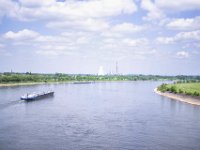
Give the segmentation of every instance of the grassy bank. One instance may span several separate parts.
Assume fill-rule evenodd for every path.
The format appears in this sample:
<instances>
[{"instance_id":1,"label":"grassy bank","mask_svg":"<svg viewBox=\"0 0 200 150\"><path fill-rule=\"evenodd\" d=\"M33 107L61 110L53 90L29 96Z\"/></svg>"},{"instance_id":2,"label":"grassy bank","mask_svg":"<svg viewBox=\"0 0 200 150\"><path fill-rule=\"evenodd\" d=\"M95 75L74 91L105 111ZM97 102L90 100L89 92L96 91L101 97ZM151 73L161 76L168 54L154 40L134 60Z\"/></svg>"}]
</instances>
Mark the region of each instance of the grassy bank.
<instances>
[{"instance_id":1,"label":"grassy bank","mask_svg":"<svg viewBox=\"0 0 200 150\"><path fill-rule=\"evenodd\" d=\"M193 96L200 96L200 82L194 82L184 83L180 82L182 83L165 84L162 84L162 85L158 87L158 90L161 92L169 92L177 94L183 94Z\"/></svg>"}]
</instances>

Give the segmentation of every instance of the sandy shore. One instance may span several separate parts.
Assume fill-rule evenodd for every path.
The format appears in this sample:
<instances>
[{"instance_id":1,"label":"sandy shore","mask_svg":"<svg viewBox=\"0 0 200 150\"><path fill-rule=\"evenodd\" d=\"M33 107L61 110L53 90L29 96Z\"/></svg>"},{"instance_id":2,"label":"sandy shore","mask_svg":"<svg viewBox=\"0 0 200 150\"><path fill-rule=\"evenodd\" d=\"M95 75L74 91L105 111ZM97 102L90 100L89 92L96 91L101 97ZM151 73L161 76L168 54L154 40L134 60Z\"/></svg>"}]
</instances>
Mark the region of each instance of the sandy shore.
<instances>
[{"instance_id":1,"label":"sandy shore","mask_svg":"<svg viewBox=\"0 0 200 150\"><path fill-rule=\"evenodd\" d=\"M196 105L200 106L200 97L195 97L182 94L177 94L166 92L164 93L157 90L157 88L155 88L154 91L156 93L163 96L167 97L171 99L176 100L187 103L194 105Z\"/></svg>"}]
</instances>

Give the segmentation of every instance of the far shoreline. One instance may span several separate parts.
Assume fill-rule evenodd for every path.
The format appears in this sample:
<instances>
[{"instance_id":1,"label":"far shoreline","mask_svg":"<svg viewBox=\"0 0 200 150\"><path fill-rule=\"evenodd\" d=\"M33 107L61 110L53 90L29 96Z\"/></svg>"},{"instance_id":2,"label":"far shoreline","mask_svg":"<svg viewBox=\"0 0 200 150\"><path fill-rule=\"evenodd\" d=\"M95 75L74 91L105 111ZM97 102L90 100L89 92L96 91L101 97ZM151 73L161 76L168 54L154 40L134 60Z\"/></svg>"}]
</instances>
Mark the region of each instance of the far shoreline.
<instances>
[{"instance_id":1,"label":"far shoreline","mask_svg":"<svg viewBox=\"0 0 200 150\"><path fill-rule=\"evenodd\" d=\"M56 84L68 84L66 83L73 84L81 84L88 83L103 82L127 82L127 79L126 81L124 80L120 80L116 81L112 80L109 81L105 80L101 80L97 81L69 81L53 82L29 82L13 83L0 83L0 87L9 87L22 86L26 86L37 85L41 85Z\"/></svg>"},{"instance_id":2,"label":"far shoreline","mask_svg":"<svg viewBox=\"0 0 200 150\"><path fill-rule=\"evenodd\" d=\"M200 106L200 98L198 97L190 96L183 94L177 94L166 92L164 93L157 90L159 89L155 88L154 91L156 94L169 98L175 100L190 104L198 106Z\"/></svg>"},{"instance_id":3,"label":"far shoreline","mask_svg":"<svg viewBox=\"0 0 200 150\"><path fill-rule=\"evenodd\" d=\"M28 82L14 83L0 83L0 87L11 87L20 86L24 86L39 85L56 84L69 83L73 83L73 81L67 81L65 82Z\"/></svg>"}]
</instances>

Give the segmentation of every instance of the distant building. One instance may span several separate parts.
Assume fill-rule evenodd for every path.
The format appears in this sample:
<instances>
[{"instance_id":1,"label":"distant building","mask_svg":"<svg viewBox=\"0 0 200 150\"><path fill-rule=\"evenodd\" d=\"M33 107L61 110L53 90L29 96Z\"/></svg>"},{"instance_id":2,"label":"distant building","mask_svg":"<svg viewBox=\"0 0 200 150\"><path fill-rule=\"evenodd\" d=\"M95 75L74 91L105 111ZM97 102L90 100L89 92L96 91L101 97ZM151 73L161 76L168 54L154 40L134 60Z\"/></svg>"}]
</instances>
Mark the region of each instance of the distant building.
<instances>
[{"instance_id":1,"label":"distant building","mask_svg":"<svg viewBox=\"0 0 200 150\"><path fill-rule=\"evenodd\" d=\"M105 75L104 69L103 66L100 66L98 71L98 75Z\"/></svg>"}]
</instances>

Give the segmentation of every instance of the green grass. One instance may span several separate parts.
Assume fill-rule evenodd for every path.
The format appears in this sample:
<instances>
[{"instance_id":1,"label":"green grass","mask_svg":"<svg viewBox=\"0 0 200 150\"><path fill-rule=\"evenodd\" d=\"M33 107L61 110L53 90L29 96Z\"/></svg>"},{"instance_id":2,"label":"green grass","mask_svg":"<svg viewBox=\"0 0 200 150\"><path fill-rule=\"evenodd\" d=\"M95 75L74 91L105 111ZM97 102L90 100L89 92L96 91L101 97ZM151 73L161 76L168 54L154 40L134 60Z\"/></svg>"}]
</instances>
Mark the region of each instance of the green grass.
<instances>
[{"instance_id":1,"label":"green grass","mask_svg":"<svg viewBox=\"0 0 200 150\"><path fill-rule=\"evenodd\" d=\"M163 84L160 86L158 88L159 91L164 92L168 91L169 92L183 94L195 96L200 96L200 82L196 82L198 83L181 83L167 84Z\"/></svg>"}]
</instances>

